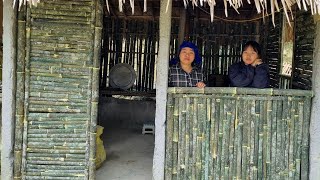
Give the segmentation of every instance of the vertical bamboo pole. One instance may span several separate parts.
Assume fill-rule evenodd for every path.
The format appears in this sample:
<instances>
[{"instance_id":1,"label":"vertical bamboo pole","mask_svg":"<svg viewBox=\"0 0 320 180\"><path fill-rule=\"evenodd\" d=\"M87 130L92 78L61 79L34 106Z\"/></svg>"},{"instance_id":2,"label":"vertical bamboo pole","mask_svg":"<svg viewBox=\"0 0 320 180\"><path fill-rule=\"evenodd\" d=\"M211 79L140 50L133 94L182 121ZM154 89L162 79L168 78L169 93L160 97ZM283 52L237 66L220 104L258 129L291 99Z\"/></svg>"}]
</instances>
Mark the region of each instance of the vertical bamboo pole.
<instances>
[{"instance_id":1,"label":"vertical bamboo pole","mask_svg":"<svg viewBox=\"0 0 320 180\"><path fill-rule=\"evenodd\" d=\"M235 157L234 151L235 137L235 120L236 114L235 116L236 110L236 101L233 99L231 99L229 103L232 105L227 116L228 116L228 121L230 121L230 128L229 133L230 133L229 137L229 141L228 145L229 151L228 149L229 155L228 163L229 169L229 178L227 179L231 179L233 178L235 173L234 172L234 164L233 164Z\"/></svg>"},{"instance_id":2,"label":"vertical bamboo pole","mask_svg":"<svg viewBox=\"0 0 320 180\"><path fill-rule=\"evenodd\" d=\"M231 139L233 135L232 133L233 131L233 113L232 109L234 105L232 102L234 101L230 99L227 99L225 103L226 103L225 106L227 107L226 112L226 116L225 133L225 153L224 151L225 157L224 174L225 174L224 177L226 179L230 179L230 177L232 177L230 169L231 169L231 163L232 159L231 157L233 152L232 149L230 150Z\"/></svg>"},{"instance_id":3,"label":"vertical bamboo pole","mask_svg":"<svg viewBox=\"0 0 320 180\"><path fill-rule=\"evenodd\" d=\"M185 173L185 159L186 155L185 151L186 143L185 137L186 139L186 107L185 98L181 97L179 97L179 137L178 148L179 146L178 160L178 164L177 177L179 178L184 177Z\"/></svg>"},{"instance_id":4,"label":"vertical bamboo pole","mask_svg":"<svg viewBox=\"0 0 320 180\"><path fill-rule=\"evenodd\" d=\"M193 98L193 105L192 103L193 109L192 126L192 133L193 131L192 140L192 149L191 147L192 153L192 160L191 173L190 175L191 179L196 179L197 170L196 168L197 156L196 152L197 146L197 138L198 134L197 129L198 124L197 113L197 106L198 102L196 98Z\"/></svg>"},{"instance_id":5,"label":"vertical bamboo pole","mask_svg":"<svg viewBox=\"0 0 320 180\"><path fill-rule=\"evenodd\" d=\"M265 124L264 124L266 120L267 109L266 105L266 101L260 101L260 112L259 125L258 136L259 134L258 147L258 160L257 164L258 168L257 171L258 171L257 175L257 179L262 180L264 176L263 171L264 173L264 166L263 149L263 144L267 142L265 141L264 140L264 135L265 133L264 128Z\"/></svg>"},{"instance_id":6,"label":"vertical bamboo pole","mask_svg":"<svg viewBox=\"0 0 320 180\"><path fill-rule=\"evenodd\" d=\"M89 134L90 143L89 156L89 160L88 164L89 168L88 176L89 180L95 180L95 173L96 165L95 167L96 157L96 130L98 114L99 91L99 74L100 68L99 70L99 65L101 50L102 26L103 28L103 8L102 4L103 4L102 0L94 0L94 4L92 16L92 21L94 25L93 48L93 55L92 59L93 63L92 71L91 84L91 95L90 99L91 99L90 115Z\"/></svg>"},{"instance_id":7,"label":"vertical bamboo pole","mask_svg":"<svg viewBox=\"0 0 320 180\"><path fill-rule=\"evenodd\" d=\"M214 158L215 156L215 170L214 168L215 179L220 179L221 177L221 144L222 137L221 139L221 134L220 130L222 125L221 118L221 100L222 99L218 98L216 100L216 117L215 134L216 142L215 153Z\"/></svg>"},{"instance_id":8,"label":"vertical bamboo pole","mask_svg":"<svg viewBox=\"0 0 320 180\"><path fill-rule=\"evenodd\" d=\"M248 161L249 157L248 156L248 149L250 133L250 129L248 121L250 122L250 118L248 114L249 108L250 107L248 103L249 103L247 99L244 99L244 105L242 106L244 110L244 111L241 117L243 122L243 130L242 134L243 138L242 141L242 147L241 145L242 151L242 162L241 166L242 170L241 179L246 179L250 177L247 177L248 169Z\"/></svg>"},{"instance_id":9,"label":"vertical bamboo pole","mask_svg":"<svg viewBox=\"0 0 320 180\"><path fill-rule=\"evenodd\" d=\"M178 158L178 150L179 128L179 99L177 98L176 97L174 102L175 111L174 109L174 114L176 114L176 115L173 120L173 137L172 141L173 145L173 162L172 168L173 166L172 173L172 179L177 179Z\"/></svg>"},{"instance_id":10,"label":"vertical bamboo pole","mask_svg":"<svg viewBox=\"0 0 320 180\"><path fill-rule=\"evenodd\" d=\"M303 124L304 118L303 113L304 108L302 107L304 106L303 102L299 101L297 105L298 105L297 110L295 117L296 121L296 130L295 135L296 133L296 140L295 138L296 143L295 162L296 165L295 170L296 174L295 179L300 179L301 177L301 156L302 138Z\"/></svg>"},{"instance_id":11,"label":"vertical bamboo pole","mask_svg":"<svg viewBox=\"0 0 320 180\"><path fill-rule=\"evenodd\" d=\"M166 132L166 145L165 160L166 158L165 165L165 179L167 180L171 180L172 178L172 173L173 167L172 161L173 163L173 141L172 143L173 135L173 126L174 118L176 118L177 114L177 110L173 107L175 106L174 102L174 99L172 94L169 94L168 97L167 105Z\"/></svg>"},{"instance_id":12,"label":"vertical bamboo pole","mask_svg":"<svg viewBox=\"0 0 320 180\"><path fill-rule=\"evenodd\" d=\"M22 150L24 122L24 106L25 76L25 66L26 50L25 52L26 46L26 6L22 6L18 14L18 36L17 34L18 39L17 44L18 48L17 53L17 65L16 69L17 73L16 78L17 78L16 91L16 112L15 116L16 120L15 125L15 133L14 156L14 167L13 171L15 179L20 179L21 177Z\"/></svg>"},{"instance_id":13,"label":"vertical bamboo pole","mask_svg":"<svg viewBox=\"0 0 320 180\"><path fill-rule=\"evenodd\" d=\"M195 167L195 178L197 179L201 179L202 161L202 126L203 122L201 116L202 116L201 112L200 107L203 108L203 104L202 103L201 98L197 97L196 106L195 104L197 122L196 129L195 131L197 132L196 135L195 141L196 145L195 154Z\"/></svg>"},{"instance_id":14,"label":"vertical bamboo pole","mask_svg":"<svg viewBox=\"0 0 320 180\"><path fill-rule=\"evenodd\" d=\"M185 171L184 176L181 178L184 179L190 178L190 165L191 167L190 158L189 160L191 149L192 145L190 139L192 139L192 119L192 112L193 112L191 104L190 99L189 97L186 97L186 118L185 127L186 131L185 138Z\"/></svg>"},{"instance_id":15,"label":"vertical bamboo pole","mask_svg":"<svg viewBox=\"0 0 320 180\"><path fill-rule=\"evenodd\" d=\"M276 154L277 146L277 111L277 104L275 100L273 101L272 102L272 118L271 135L271 143L272 141L271 148L271 178L274 179L279 179L278 175L276 174L276 170L278 165L277 164L277 158Z\"/></svg>"},{"instance_id":16,"label":"vertical bamboo pole","mask_svg":"<svg viewBox=\"0 0 320 180\"><path fill-rule=\"evenodd\" d=\"M204 131L205 137L205 148L204 146L205 152L205 164L203 165L205 169L205 174L204 179L207 180L212 177L211 174L209 174L210 169L212 169L212 166L208 165L211 163L209 163L211 159L210 154L210 148L209 150L211 140L210 137L211 128L210 130L211 124L211 102L212 98L207 98L206 101L206 115Z\"/></svg>"},{"instance_id":17,"label":"vertical bamboo pole","mask_svg":"<svg viewBox=\"0 0 320 180\"><path fill-rule=\"evenodd\" d=\"M207 115L206 108L206 98L204 97L201 98L201 103L198 104L198 115L201 122L199 125L199 151L201 155L201 161L199 161L200 167L201 179L205 179L206 173L205 173L206 155L206 150L205 148L207 140L205 132L206 132L206 126L207 118L206 120Z\"/></svg>"},{"instance_id":18,"label":"vertical bamboo pole","mask_svg":"<svg viewBox=\"0 0 320 180\"><path fill-rule=\"evenodd\" d=\"M302 141L301 164L301 179L308 179L309 177L309 132L310 122L311 102L310 98L306 97L304 101L303 114L303 125L302 132Z\"/></svg>"},{"instance_id":19,"label":"vertical bamboo pole","mask_svg":"<svg viewBox=\"0 0 320 180\"><path fill-rule=\"evenodd\" d=\"M283 147L284 149L282 153L283 157L283 168L284 170L283 175L283 179L288 179L288 159L289 147L289 143L286 142L289 140L289 128L288 123L289 115L288 110L289 112L289 102L287 97L285 97L282 101L282 113L283 131Z\"/></svg>"},{"instance_id":20,"label":"vertical bamboo pole","mask_svg":"<svg viewBox=\"0 0 320 180\"><path fill-rule=\"evenodd\" d=\"M242 157L242 153L243 135L243 129L244 123L243 125L244 118L242 117L244 112L244 103L243 99L238 99L239 103L237 106L238 110L236 111L238 112L236 120L238 123L236 130L236 146L235 144L236 156L236 178L238 179L242 179L242 165L241 161Z\"/></svg>"},{"instance_id":21,"label":"vertical bamboo pole","mask_svg":"<svg viewBox=\"0 0 320 180\"><path fill-rule=\"evenodd\" d=\"M26 175L26 165L27 161L26 157L27 149L27 141L28 123L28 119L27 119L29 111L28 109L29 107L29 101L30 81L30 57L31 45L30 41L31 31L31 16L30 9L31 8L27 7L26 12L27 15L26 20L26 49L25 68L25 98L24 115L24 119L23 142L22 161L21 171L22 173L22 177Z\"/></svg>"},{"instance_id":22,"label":"vertical bamboo pole","mask_svg":"<svg viewBox=\"0 0 320 180\"><path fill-rule=\"evenodd\" d=\"M210 126L210 135L209 154L211 155L209 158L209 167L213 167L211 168L209 168L209 179L214 179L215 175L214 174L214 169L216 168L214 165L215 154L216 151L215 150L216 145L215 126L217 121L216 118L216 98L214 97L212 97L211 104L211 116L210 121L211 119Z\"/></svg>"},{"instance_id":23,"label":"vertical bamboo pole","mask_svg":"<svg viewBox=\"0 0 320 180\"><path fill-rule=\"evenodd\" d=\"M295 175L295 171L294 169L295 165L294 160L294 148L295 148L294 144L295 134L294 135L295 125L294 118L295 114L295 110L294 106L295 102L291 100L293 99L291 98L289 99L290 105L290 111L289 130L289 158L288 156L289 162L289 179L293 179Z\"/></svg>"}]
</instances>

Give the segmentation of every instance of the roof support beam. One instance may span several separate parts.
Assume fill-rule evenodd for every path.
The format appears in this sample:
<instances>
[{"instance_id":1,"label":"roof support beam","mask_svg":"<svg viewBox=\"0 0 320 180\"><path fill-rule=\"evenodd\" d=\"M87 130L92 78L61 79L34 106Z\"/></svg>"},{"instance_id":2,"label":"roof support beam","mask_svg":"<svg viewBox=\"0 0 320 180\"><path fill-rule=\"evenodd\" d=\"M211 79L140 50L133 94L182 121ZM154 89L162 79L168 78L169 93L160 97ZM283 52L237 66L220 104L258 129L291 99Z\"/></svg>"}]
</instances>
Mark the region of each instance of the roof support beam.
<instances>
[{"instance_id":1,"label":"roof support beam","mask_svg":"<svg viewBox=\"0 0 320 180\"><path fill-rule=\"evenodd\" d=\"M320 18L316 19L315 17L316 23L316 33L314 53L313 64L312 84L312 88L314 95L312 102L311 118L310 129L310 153L309 157L310 163L310 167L309 165L310 170L309 179L311 180L315 179L319 179L320 175L320 120Z\"/></svg>"},{"instance_id":2,"label":"roof support beam","mask_svg":"<svg viewBox=\"0 0 320 180\"><path fill-rule=\"evenodd\" d=\"M1 159L1 180L10 180L14 179L13 175L14 153L14 133L15 125L14 127L15 113L15 99L16 77L16 46L17 12L17 7L12 8L13 0L7 0L3 2L3 65L2 98L2 102L6 102L2 106L2 128L1 126L2 135L1 144L2 142Z\"/></svg>"},{"instance_id":3,"label":"roof support beam","mask_svg":"<svg viewBox=\"0 0 320 180\"><path fill-rule=\"evenodd\" d=\"M155 145L153 161L153 180L164 180L165 155L165 133L166 123L165 125L166 117L166 106L167 98L168 76L168 67L169 53L171 30L171 22L172 4L172 0L161 0L160 3L159 36L159 48L158 57L156 63L157 72L156 79L156 102L155 125ZM168 9L166 8L168 3Z\"/></svg>"}]
</instances>

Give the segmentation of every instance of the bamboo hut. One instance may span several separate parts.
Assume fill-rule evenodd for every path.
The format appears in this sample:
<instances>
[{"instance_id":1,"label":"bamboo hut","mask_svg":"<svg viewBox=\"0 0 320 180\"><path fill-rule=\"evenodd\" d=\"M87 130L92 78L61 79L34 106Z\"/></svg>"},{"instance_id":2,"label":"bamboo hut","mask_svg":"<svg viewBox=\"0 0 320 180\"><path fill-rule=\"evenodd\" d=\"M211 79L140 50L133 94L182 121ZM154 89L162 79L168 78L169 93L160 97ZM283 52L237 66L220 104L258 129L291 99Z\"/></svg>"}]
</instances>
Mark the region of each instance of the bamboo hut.
<instances>
[{"instance_id":1,"label":"bamboo hut","mask_svg":"<svg viewBox=\"0 0 320 180\"><path fill-rule=\"evenodd\" d=\"M97 119L99 97L115 95L156 96L155 125L155 144L153 162L153 179L157 180L168 179L307 179L314 180L320 178L320 134L319 130L320 83L320 4L319 0L285 1L226 1L222 2L210 1L152 1L52 0L32 0L28 1L4 0L3 5L3 69L2 118L1 179L95 179L95 147ZM263 48L263 57L269 65L272 88L262 89L238 88L228 87L223 80L221 84L217 84L217 78L226 77L228 68L233 63L238 61L243 42L253 39L259 41ZM197 43L204 61L203 68L209 87L203 89L187 88L167 88L168 60L175 56L179 45L184 39ZM130 64L136 73L135 84L125 89L112 88L109 76L114 66L122 63ZM284 52L285 48L291 49L291 65L286 65Z\"/></svg>"}]
</instances>

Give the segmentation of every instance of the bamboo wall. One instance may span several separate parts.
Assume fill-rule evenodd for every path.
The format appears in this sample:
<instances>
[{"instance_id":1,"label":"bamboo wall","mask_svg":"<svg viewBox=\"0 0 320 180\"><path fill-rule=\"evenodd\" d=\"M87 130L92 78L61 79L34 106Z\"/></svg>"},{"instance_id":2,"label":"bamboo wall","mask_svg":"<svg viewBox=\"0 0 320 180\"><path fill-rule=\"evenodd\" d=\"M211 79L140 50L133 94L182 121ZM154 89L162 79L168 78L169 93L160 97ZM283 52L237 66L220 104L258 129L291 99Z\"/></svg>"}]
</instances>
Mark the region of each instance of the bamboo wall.
<instances>
[{"instance_id":1,"label":"bamboo wall","mask_svg":"<svg viewBox=\"0 0 320 180\"><path fill-rule=\"evenodd\" d=\"M100 86L102 90L109 86L109 80L108 78L110 70L113 66L119 63L129 63L135 70L137 77L134 87L129 90L132 91L141 91L146 92L154 89L155 75L155 62L158 52L158 47L159 35L158 28L159 30L158 20L134 19L121 19L108 17L104 17L104 22L102 54L100 65L101 66L100 77Z\"/></svg>"},{"instance_id":2,"label":"bamboo wall","mask_svg":"<svg viewBox=\"0 0 320 180\"><path fill-rule=\"evenodd\" d=\"M168 88L166 131L165 180L176 179L246 179L299 179L304 180L308 179L309 137L309 124L312 92L304 90L290 90L235 88L207 88L203 89L193 88Z\"/></svg>"},{"instance_id":3,"label":"bamboo wall","mask_svg":"<svg viewBox=\"0 0 320 180\"><path fill-rule=\"evenodd\" d=\"M16 111L14 157L14 179L95 179L95 139L98 98L99 57L101 37L102 22L101 18L102 12L101 2L97 0L48 0L39 2L37 7L23 6L18 13L17 68Z\"/></svg>"},{"instance_id":4,"label":"bamboo wall","mask_svg":"<svg viewBox=\"0 0 320 180\"><path fill-rule=\"evenodd\" d=\"M293 72L292 85L292 89L301 89L312 90L312 71L314 44L315 34L315 24L312 16L310 11L298 11L296 17L295 40L294 56L292 74Z\"/></svg>"},{"instance_id":5,"label":"bamboo wall","mask_svg":"<svg viewBox=\"0 0 320 180\"><path fill-rule=\"evenodd\" d=\"M158 43L159 39L158 34L159 25L158 19L136 18L132 19L128 19L109 17L104 17L104 30L102 52L100 78L100 88L105 89L109 87L109 80L108 78L110 70L115 64L122 63L127 63L134 67L137 75L137 79L134 87L128 90L137 92L142 91L147 92L155 89L155 62L158 52ZM191 20L190 33L186 35L186 39L196 43L203 58L203 71L208 82L211 74L227 75L228 67L235 62L239 61L242 49L242 45L248 40L258 40L260 36L259 31L260 20L250 22L242 23L237 22L233 23L225 22L219 20L212 22L208 19L204 20L195 18ZM180 25L179 19L172 19L170 48L170 57L167 61L177 56L179 46L178 37Z\"/></svg>"},{"instance_id":6,"label":"bamboo wall","mask_svg":"<svg viewBox=\"0 0 320 180\"><path fill-rule=\"evenodd\" d=\"M267 18L267 22L264 26L263 31L265 31L260 33L266 33L266 36L263 36L265 49L264 53L265 53L264 57L269 66L270 79L270 83L271 87L275 88L279 88L279 82L280 76L279 74L281 70L281 55L282 33L282 26L283 22L282 19L283 17L281 13L276 13L275 16L275 26L273 25L271 17Z\"/></svg>"}]
</instances>

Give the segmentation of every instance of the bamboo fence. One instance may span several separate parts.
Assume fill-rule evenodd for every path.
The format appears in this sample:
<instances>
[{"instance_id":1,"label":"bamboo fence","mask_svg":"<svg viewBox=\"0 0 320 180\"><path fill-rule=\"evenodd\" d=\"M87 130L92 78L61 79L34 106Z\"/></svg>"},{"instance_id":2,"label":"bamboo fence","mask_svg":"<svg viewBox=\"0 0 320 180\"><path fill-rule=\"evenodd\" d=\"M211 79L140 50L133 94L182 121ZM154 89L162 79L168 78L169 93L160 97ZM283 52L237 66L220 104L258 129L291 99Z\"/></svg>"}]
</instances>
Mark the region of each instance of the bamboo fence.
<instances>
[{"instance_id":1,"label":"bamboo fence","mask_svg":"<svg viewBox=\"0 0 320 180\"><path fill-rule=\"evenodd\" d=\"M14 156L14 179L95 179L95 151L96 127L99 83L99 69L100 43L102 28L102 3L98 0L48 0L37 4L37 7L22 6L18 15L18 34L16 106L16 112Z\"/></svg>"},{"instance_id":2,"label":"bamboo fence","mask_svg":"<svg viewBox=\"0 0 320 180\"><path fill-rule=\"evenodd\" d=\"M309 123L312 92L305 90L254 89L244 88L217 87L204 89L192 88L169 88L168 93L166 131L165 180L178 179L184 180L191 179L200 179L205 180L214 179L218 180L223 179L299 179L304 180L308 178Z\"/></svg>"}]
</instances>

